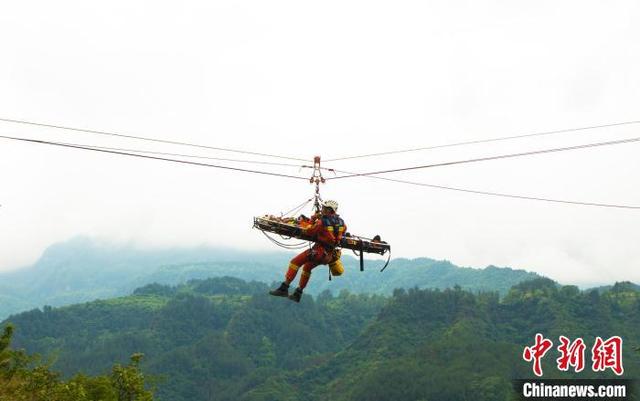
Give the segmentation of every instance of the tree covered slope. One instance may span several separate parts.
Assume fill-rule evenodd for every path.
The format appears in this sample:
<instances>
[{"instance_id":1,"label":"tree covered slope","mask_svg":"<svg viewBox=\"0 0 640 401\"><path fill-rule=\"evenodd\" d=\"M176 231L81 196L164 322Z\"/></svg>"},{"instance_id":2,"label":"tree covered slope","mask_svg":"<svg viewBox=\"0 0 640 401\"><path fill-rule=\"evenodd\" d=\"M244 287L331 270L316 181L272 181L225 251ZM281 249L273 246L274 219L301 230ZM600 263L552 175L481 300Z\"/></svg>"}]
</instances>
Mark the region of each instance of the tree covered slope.
<instances>
[{"instance_id":1,"label":"tree covered slope","mask_svg":"<svg viewBox=\"0 0 640 401\"><path fill-rule=\"evenodd\" d=\"M395 290L391 296L324 292L315 297L306 295L300 304L266 295L267 285L257 282L247 282L234 278L213 278L176 286L150 285L137 289L131 296L64 307L30 311L10 318L16 327L15 344L28 350L56 357L54 367L70 375L79 372L102 375L115 362L124 363L133 352L145 353L144 371L162 376L156 395L162 400L389 400L505 400L512 396L510 379L533 377L530 365L522 360L522 348L533 343L535 333L540 332L557 343L559 335L582 337L590 347L595 337L622 336L625 342L624 355L625 377L637 377L640 372L640 360L633 350L640 342L640 292L629 283L620 283L604 291L580 291L574 286L559 286L549 279L537 279L516 285L501 299L496 292L473 293L461 288ZM560 377L553 355L544 360L545 377ZM586 369L579 377L603 377Z\"/></svg>"}]
</instances>

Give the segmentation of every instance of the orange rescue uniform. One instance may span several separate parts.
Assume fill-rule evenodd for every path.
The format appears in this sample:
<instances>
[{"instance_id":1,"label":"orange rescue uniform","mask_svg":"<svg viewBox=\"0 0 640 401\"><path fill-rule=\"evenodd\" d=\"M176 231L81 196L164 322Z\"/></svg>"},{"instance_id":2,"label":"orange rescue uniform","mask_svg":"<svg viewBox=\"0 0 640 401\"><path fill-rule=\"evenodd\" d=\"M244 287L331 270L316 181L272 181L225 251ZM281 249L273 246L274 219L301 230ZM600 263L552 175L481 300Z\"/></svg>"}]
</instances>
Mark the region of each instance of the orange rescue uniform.
<instances>
[{"instance_id":1,"label":"orange rescue uniform","mask_svg":"<svg viewBox=\"0 0 640 401\"><path fill-rule=\"evenodd\" d=\"M340 250L335 250L335 246L339 244L343 234L346 230L346 226L341 218L337 214L326 216L313 216L311 220L313 224L309 227L303 229L306 234L313 237L315 242L311 249L306 250L295 257L291 260L286 275L287 283L294 280L300 267L302 267L302 271L299 284L299 289L304 289L309 281L312 269L320 265L328 264L333 275L338 276L342 274L344 269L340 260Z\"/></svg>"}]
</instances>

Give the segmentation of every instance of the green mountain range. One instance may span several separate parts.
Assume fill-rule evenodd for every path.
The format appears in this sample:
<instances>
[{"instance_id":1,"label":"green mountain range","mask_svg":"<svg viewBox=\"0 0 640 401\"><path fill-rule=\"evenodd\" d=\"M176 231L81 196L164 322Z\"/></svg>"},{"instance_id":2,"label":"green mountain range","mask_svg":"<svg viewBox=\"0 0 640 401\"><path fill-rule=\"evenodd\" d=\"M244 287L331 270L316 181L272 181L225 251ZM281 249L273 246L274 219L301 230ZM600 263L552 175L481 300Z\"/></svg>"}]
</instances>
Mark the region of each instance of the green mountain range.
<instances>
[{"instance_id":1,"label":"green mountain range","mask_svg":"<svg viewBox=\"0 0 640 401\"><path fill-rule=\"evenodd\" d=\"M46 307L15 315L9 319L16 327L14 346L45 355L54 361L52 367L69 376L76 373L103 374L115 363L124 363L136 351L146 354L140 368L160 379L155 398L168 401L195 400L370 400L513 400L512 379L533 377L531 365L522 359L522 348L532 344L538 331L557 344L559 335L583 338L590 350L596 336L606 338L617 335L624 339L623 358L626 379L640 375L640 357L632 350L640 344L640 291L631 283L618 283L607 289L583 291L574 286L562 286L541 277L514 285L503 298L496 292L471 292L458 286L448 289L396 289L390 296L325 291L314 297L306 294L300 304L266 295L267 284L225 277L191 281L177 286L152 284L136 289L132 295L57 308ZM569 378L614 377L611 371L595 373L588 368L581 373L561 372L554 366L557 355L551 353L542 361L546 378Z\"/></svg>"},{"instance_id":2,"label":"green mountain range","mask_svg":"<svg viewBox=\"0 0 640 401\"><path fill-rule=\"evenodd\" d=\"M33 266L6 273L0 273L0 320L15 313L46 305L59 306L126 295L131 293L134 289L154 282L171 285L183 283L191 279L228 276L270 283L281 281L292 254L280 252L247 252L229 249L201 247L197 248L154 250L141 250L131 246L117 246L85 238L77 238L51 246ZM366 261L365 272L360 272L356 258L346 255L344 260L347 271L343 276L328 281L328 269L322 267L316 268L307 292L311 294L318 294L327 289L338 294L343 288L355 293L390 294L396 288L447 288L457 284L466 289L497 291L504 295L510 287L524 280L539 277L535 273L491 266L484 269L460 268L447 261L438 261L426 258L412 259L394 259L383 273L378 272L383 261Z\"/></svg>"}]
</instances>

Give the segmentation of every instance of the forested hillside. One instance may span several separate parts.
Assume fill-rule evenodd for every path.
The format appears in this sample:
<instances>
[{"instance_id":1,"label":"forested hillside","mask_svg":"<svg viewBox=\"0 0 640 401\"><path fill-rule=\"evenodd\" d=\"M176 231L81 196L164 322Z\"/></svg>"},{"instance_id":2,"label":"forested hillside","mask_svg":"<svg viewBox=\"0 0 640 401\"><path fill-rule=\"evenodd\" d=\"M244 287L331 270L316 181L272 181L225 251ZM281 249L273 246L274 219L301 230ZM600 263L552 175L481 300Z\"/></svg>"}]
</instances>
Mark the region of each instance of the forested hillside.
<instances>
[{"instance_id":1,"label":"forested hillside","mask_svg":"<svg viewBox=\"0 0 640 401\"><path fill-rule=\"evenodd\" d=\"M178 249L142 250L129 246L118 246L85 238L78 238L51 246L33 266L6 273L0 273L0 320L12 314L45 305L58 306L131 294L134 289L154 282L171 285L183 283L191 279L230 276L249 281L254 280L269 283L282 280L285 269L292 254L280 252L250 252L208 247ZM524 280L539 277L534 273L506 268L488 267L484 269L460 268L447 261L438 261L426 258L412 259L394 259L384 273L378 272L384 261L367 261L365 271L360 273L358 264L354 258L345 253L344 261L347 270L344 275L329 282L327 269L321 267L316 270L307 291L310 294L318 294L327 289L337 294L343 289L359 293L374 293L390 295L394 288L447 288L457 284L467 289L498 291L503 294L512 286Z\"/></svg>"},{"instance_id":2,"label":"forested hillside","mask_svg":"<svg viewBox=\"0 0 640 401\"><path fill-rule=\"evenodd\" d=\"M13 326L6 324L0 337L0 401L149 401L153 401L153 379L149 380L139 369L139 365L144 356L138 353L132 355L128 364L124 365L117 364L112 367L110 374L95 376L88 376L81 373L75 375L69 379L62 379L59 373L50 369L47 361L43 361L39 355L28 354L23 350L11 348Z\"/></svg>"},{"instance_id":3,"label":"forested hillside","mask_svg":"<svg viewBox=\"0 0 640 401\"><path fill-rule=\"evenodd\" d=\"M536 331L556 340L558 336L581 337L589 344L596 337L622 336L625 342L624 355L625 377L637 377L640 372L640 360L633 350L640 342L640 292L630 284L620 283L607 290L582 292L572 286L559 286L551 280L539 279L515 285L502 300L496 292L473 293L459 287L445 290L398 289L390 296L324 292L316 297L305 295L301 304L266 295L267 285L257 282L247 282L233 278L212 278L177 286L149 285L138 289L131 296L59 308L46 308L16 315L10 319L16 326L15 345L56 357L54 367L69 375L81 372L96 374L107 372L114 362L125 363L133 352L143 352L146 356L142 369L162 377L156 396L162 400L390 400L505 400L511 396L511 378L532 377L531 366L521 359L523 346L532 344ZM545 377L560 377L553 356L544 360ZM610 375L584 371L578 377Z\"/></svg>"}]
</instances>

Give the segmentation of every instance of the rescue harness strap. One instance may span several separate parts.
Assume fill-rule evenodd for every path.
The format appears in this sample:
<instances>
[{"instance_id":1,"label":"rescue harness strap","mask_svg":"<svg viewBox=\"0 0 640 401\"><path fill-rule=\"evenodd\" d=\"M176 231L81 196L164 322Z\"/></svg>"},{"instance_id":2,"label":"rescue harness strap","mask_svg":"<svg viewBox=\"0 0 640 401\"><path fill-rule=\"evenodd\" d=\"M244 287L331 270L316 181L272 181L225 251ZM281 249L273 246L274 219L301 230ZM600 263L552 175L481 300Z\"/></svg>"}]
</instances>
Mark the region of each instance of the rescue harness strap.
<instances>
[{"instance_id":1,"label":"rescue harness strap","mask_svg":"<svg viewBox=\"0 0 640 401\"><path fill-rule=\"evenodd\" d=\"M360 267L360 271L364 271L364 259L363 254L364 254L363 250L364 244L362 240L359 240L359 252L353 249L353 253L357 256L359 256ZM383 272L388 266L390 262L391 254L391 252L389 248L387 259L384 265L379 272Z\"/></svg>"},{"instance_id":2,"label":"rescue harness strap","mask_svg":"<svg viewBox=\"0 0 640 401\"><path fill-rule=\"evenodd\" d=\"M387 260L385 264L380 271L381 272L382 272L386 269L389 264L391 255L391 251L389 249Z\"/></svg>"}]
</instances>

